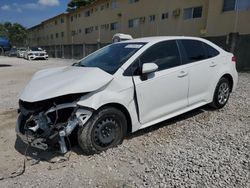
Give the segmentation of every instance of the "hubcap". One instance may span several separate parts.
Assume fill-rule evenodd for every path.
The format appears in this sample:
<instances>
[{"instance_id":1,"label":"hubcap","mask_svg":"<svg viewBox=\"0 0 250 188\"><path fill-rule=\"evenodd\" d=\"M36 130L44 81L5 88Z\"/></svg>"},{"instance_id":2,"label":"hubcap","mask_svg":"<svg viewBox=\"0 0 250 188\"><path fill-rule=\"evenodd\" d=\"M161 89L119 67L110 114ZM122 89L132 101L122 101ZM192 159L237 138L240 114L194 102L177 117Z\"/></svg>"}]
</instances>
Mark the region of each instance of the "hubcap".
<instances>
[{"instance_id":1,"label":"hubcap","mask_svg":"<svg viewBox=\"0 0 250 188\"><path fill-rule=\"evenodd\" d=\"M224 105L227 101L229 97L230 89L228 84L226 83L222 83L219 88L218 95L218 102L222 105Z\"/></svg>"},{"instance_id":2,"label":"hubcap","mask_svg":"<svg viewBox=\"0 0 250 188\"><path fill-rule=\"evenodd\" d=\"M110 118L106 118L101 121L95 126L94 135L94 141L96 145L103 148L107 147L112 144L115 140L117 135L116 134L118 126L117 122L114 119Z\"/></svg>"}]
</instances>

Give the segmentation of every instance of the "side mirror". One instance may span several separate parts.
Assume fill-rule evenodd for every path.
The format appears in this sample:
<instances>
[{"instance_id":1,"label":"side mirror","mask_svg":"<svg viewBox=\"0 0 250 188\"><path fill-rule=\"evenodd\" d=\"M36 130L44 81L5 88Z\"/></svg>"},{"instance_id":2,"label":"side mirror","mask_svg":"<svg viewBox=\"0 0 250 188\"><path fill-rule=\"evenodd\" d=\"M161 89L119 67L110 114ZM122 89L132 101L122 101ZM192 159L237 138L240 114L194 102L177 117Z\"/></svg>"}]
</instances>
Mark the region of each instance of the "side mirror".
<instances>
[{"instance_id":1,"label":"side mirror","mask_svg":"<svg viewBox=\"0 0 250 188\"><path fill-rule=\"evenodd\" d=\"M149 74L154 72L158 70L158 65L157 65L154 63L146 63L144 64L143 65L142 70L142 74L145 74L143 75L148 74Z\"/></svg>"}]
</instances>

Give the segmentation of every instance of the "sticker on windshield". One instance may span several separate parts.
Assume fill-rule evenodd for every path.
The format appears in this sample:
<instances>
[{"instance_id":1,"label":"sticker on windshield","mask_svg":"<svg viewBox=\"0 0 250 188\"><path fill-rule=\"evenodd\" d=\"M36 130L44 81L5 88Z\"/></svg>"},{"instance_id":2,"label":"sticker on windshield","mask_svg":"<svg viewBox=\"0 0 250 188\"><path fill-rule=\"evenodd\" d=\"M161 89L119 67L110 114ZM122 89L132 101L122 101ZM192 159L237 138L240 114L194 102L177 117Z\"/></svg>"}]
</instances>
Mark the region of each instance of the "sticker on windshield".
<instances>
[{"instance_id":1,"label":"sticker on windshield","mask_svg":"<svg viewBox=\"0 0 250 188\"><path fill-rule=\"evenodd\" d=\"M144 45L134 44L130 44L124 47L127 48L131 48L138 49L142 47Z\"/></svg>"}]
</instances>

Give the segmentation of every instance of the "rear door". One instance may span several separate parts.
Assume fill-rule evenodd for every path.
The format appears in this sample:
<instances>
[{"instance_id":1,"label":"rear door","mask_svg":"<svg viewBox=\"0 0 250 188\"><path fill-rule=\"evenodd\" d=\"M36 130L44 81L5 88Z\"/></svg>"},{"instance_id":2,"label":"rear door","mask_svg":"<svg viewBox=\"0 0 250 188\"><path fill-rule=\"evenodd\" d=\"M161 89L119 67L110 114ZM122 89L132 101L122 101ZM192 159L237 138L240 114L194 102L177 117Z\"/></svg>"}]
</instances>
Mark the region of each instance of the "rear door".
<instances>
[{"instance_id":1,"label":"rear door","mask_svg":"<svg viewBox=\"0 0 250 188\"><path fill-rule=\"evenodd\" d=\"M184 58L184 62L187 66L189 74L189 88L188 97L189 105L193 105L198 104L210 102L211 94L211 89L213 85L213 81L216 76L218 63L214 57L219 52L213 51L213 48L202 41L185 39L186 40L180 40L178 41L182 49L183 54Z\"/></svg>"},{"instance_id":2,"label":"rear door","mask_svg":"<svg viewBox=\"0 0 250 188\"><path fill-rule=\"evenodd\" d=\"M154 45L144 52L139 58L136 62L141 66L145 63L150 63L155 62L159 67L159 71L149 74L147 80L143 80L140 75L136 75L133 77L136 91L138 107L140 123L144 124L157 119L161 118L166 115L173 113L187 106L188 105L188 101L187 97L188 93L188 73L185 68L182 67L181 60L176 40L171 40L158 43Z\"/></svg>"}]
</instances>

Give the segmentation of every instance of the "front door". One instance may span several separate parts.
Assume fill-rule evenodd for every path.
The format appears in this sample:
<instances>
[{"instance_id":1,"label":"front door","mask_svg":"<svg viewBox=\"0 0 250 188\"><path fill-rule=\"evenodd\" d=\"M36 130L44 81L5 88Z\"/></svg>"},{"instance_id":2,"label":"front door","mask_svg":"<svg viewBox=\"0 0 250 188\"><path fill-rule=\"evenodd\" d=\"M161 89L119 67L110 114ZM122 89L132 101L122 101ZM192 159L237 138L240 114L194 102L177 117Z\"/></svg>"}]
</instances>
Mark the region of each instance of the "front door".
<instances>
[{"instance_id":1,"label":"front door","mask_svg":"<svg viewBox=\"0 0 250 188\"><path fill-rule=\"evenodd\" d=\"M159 70L155 72L148 75L146 80L142 79L140 75L133 77L136 91L138 107L140 123L144 124L158 119L164 116L175 112L183 108L187 107L188 103L188 73L186 69L181 65L181 61L177 44L175 40L171 40L158 43L149 48L138 60L141 65L145 63L150 63L154 62L159 66Z\"/></svg>"}]
</instances>

